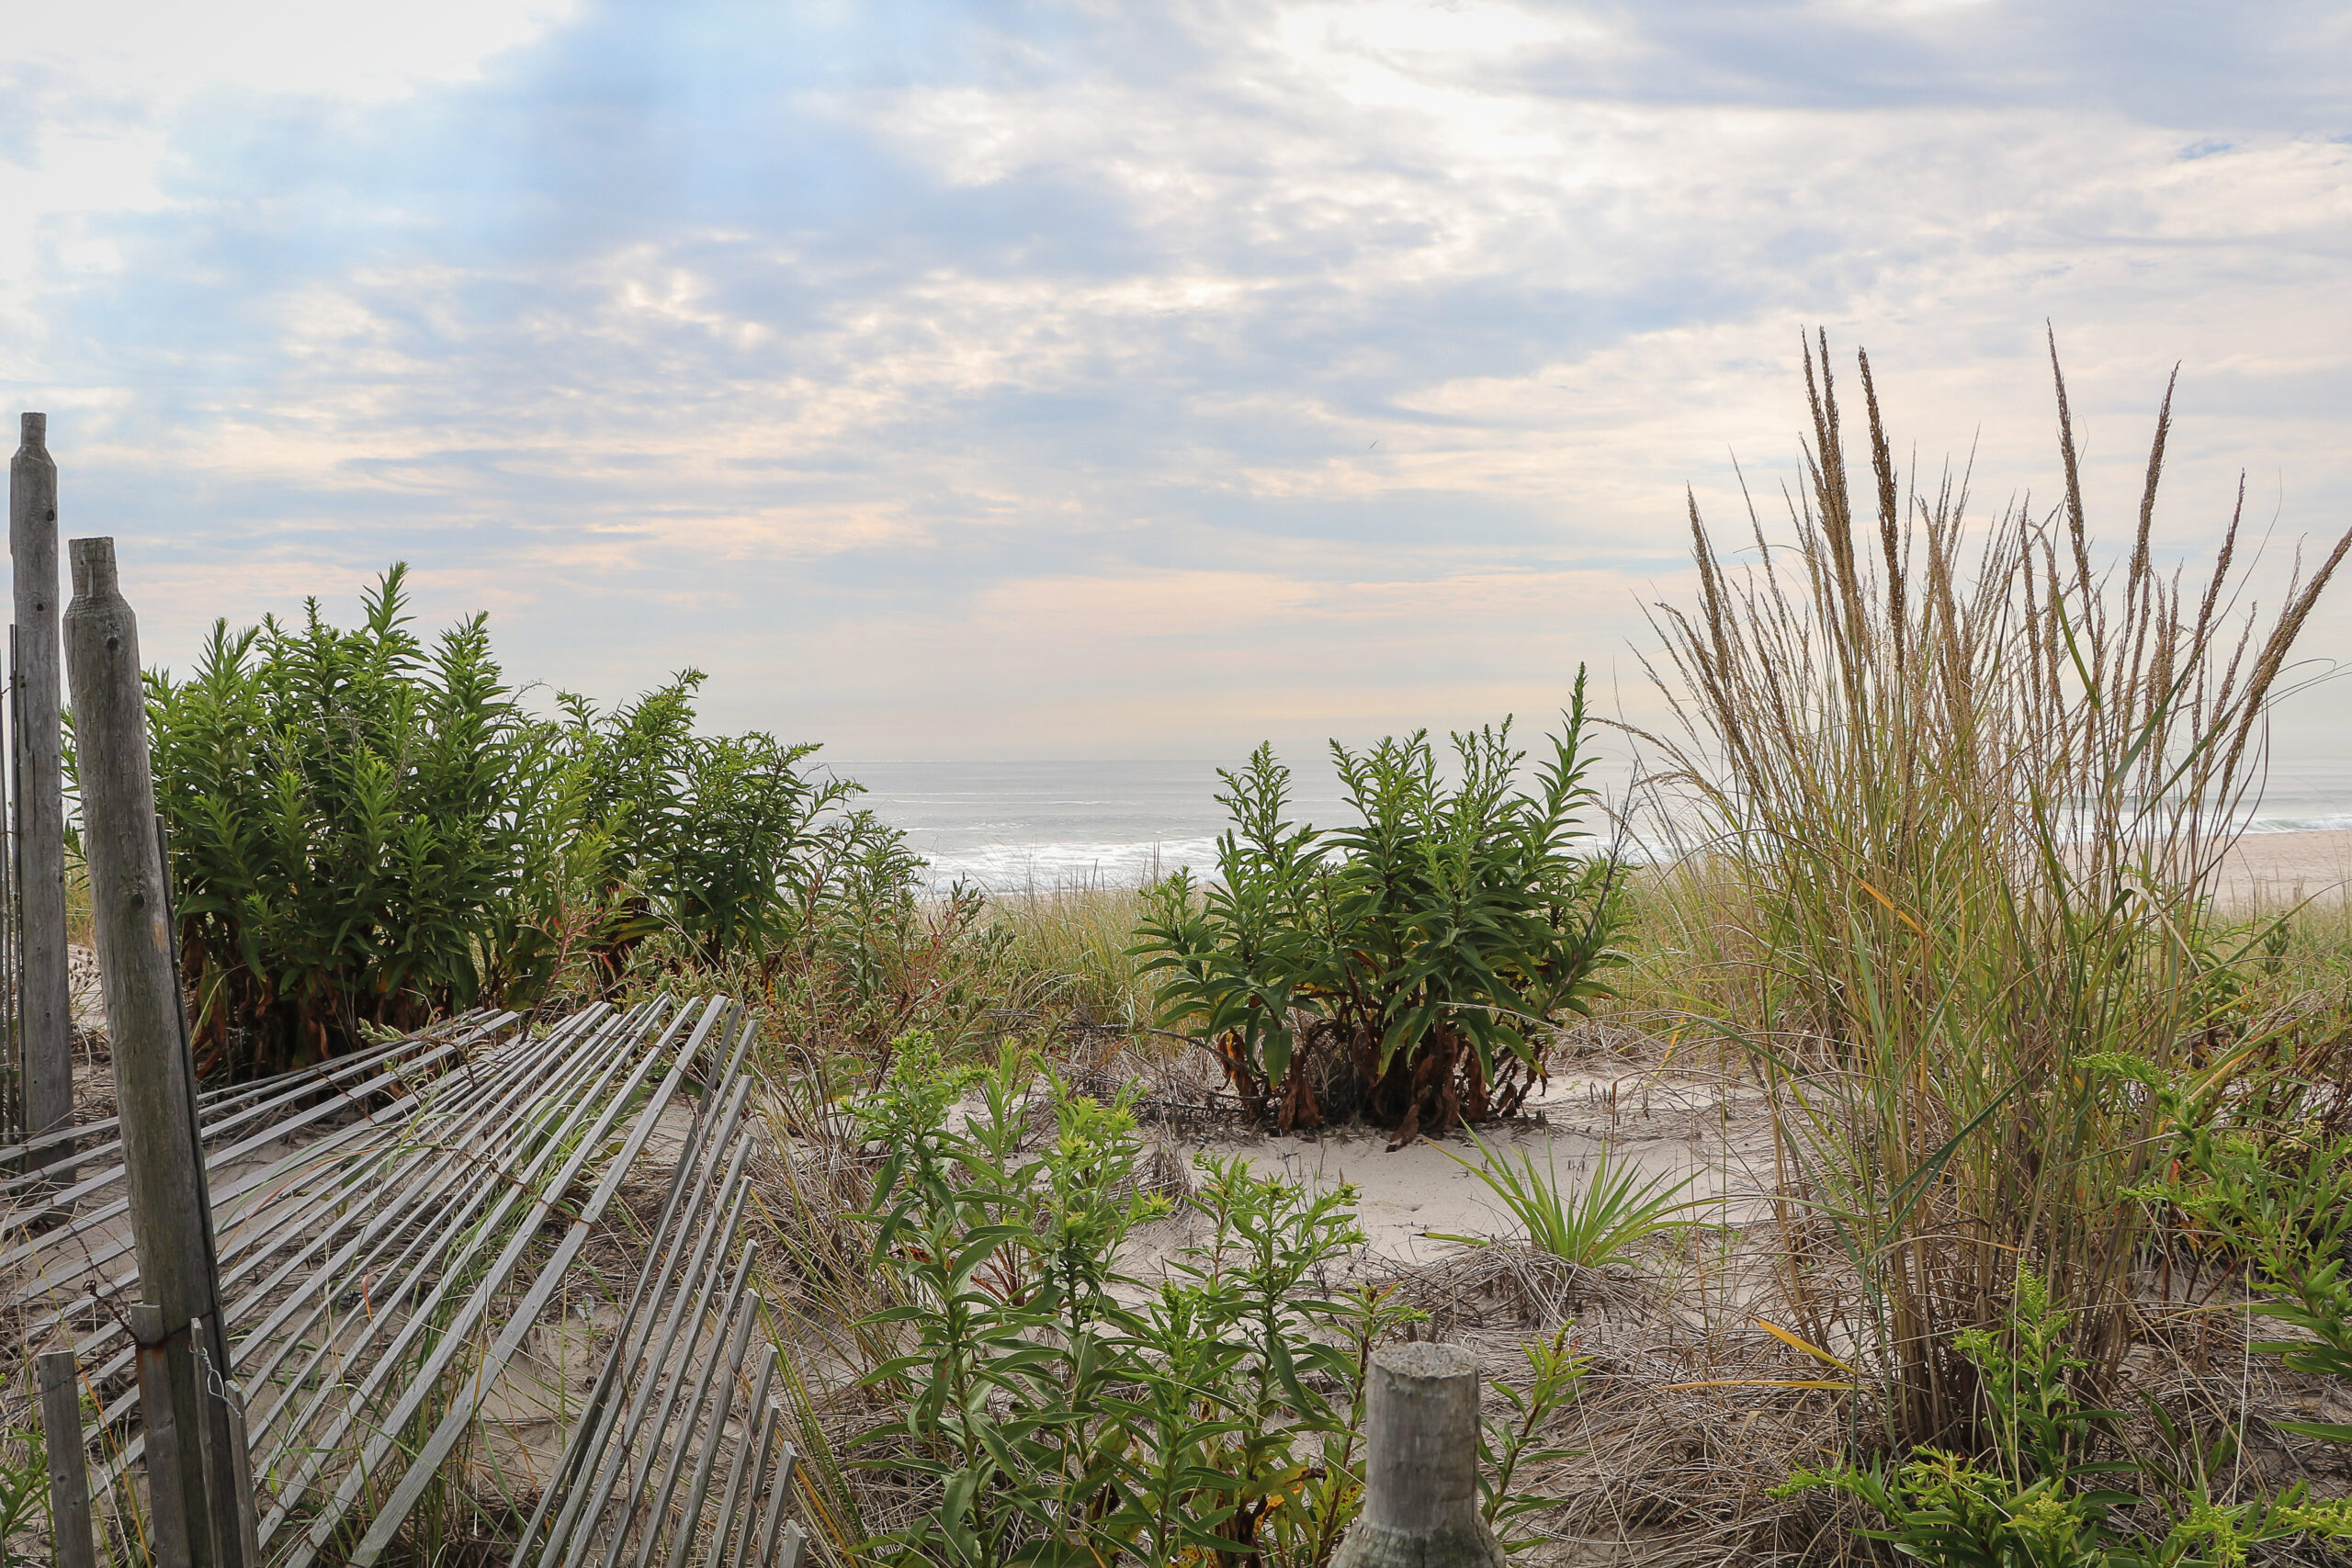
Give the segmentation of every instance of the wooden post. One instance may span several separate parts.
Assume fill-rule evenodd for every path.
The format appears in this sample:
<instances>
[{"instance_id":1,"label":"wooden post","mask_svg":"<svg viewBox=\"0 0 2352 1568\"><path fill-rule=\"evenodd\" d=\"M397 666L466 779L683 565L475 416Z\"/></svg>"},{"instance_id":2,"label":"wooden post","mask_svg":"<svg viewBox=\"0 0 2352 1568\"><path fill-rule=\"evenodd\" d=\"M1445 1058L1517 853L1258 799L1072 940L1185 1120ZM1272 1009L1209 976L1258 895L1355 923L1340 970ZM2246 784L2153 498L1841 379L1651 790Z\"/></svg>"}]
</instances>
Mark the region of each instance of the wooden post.
<instances>
[{"instance_id":1,"label":"wooden post","mask_svg":"<svg viewBox=\"0 0 2352 1568\"><path fill-rule=\"evenodd\" d=\"M73 1100L70 993L66 945L62 771L56 468L45 446L46 414L22 414L22 437L11 464L10 531L17 662L18 829L21 835L20 963L24 1129L28 1141L65 1128L71 1122ZM57 1172L59 1188L73 1185L71 1168ZM71 1154L71 1148L54 1148L45 1157Z\"/></svg>"},{"instance_id":2,"label":"wooden post","mask_svg":"<svg viewBox=\"0 0 2352 1568\"><path fill-rule=\"evenodd\" d=\"M56 1568L95 1568L95 1551L81 1416L80 1380L76 1359L71 1351L42 1352L37 1362L51 1500L53 1552Z\"/></svg>"},{"instance_id":3,"label":"wooden post","mask_svg":"<svg viewBox=\"0 0 2352 1568\"><path fill-rule=\"evenodd\" d=\"M1480 1382L1476 1356L1461 1347L1416 1342L1374 1351L1368 1370L1366 1470L1363 1510L1335 1554L1334 1568L1503 1568L1507 1558L1480 1515L1477 1483Z\"/></svg>"},{"instance_id":4,"label":"wooden post","mask_svg":"<svg viewBox=\"0 0 2352 1568\"><path fill-rule=\"evenodd\" d=\"M112 539L75 539L70 547L75 596L64 615L66 660L74 707L85 853L124 1151L125 1182L142 1289L171 1347L162 1384L182 1460L177 1467L190 1561L198 1568L234 1562L235 1520L219 1507L231 1461L223 1402L208 1392L231 1368L220 1322L206 1180L197 1133L192 1066L183 1042L181 1004L155 816L136 617L119 592ZM163 1406L147 1402L150 1431ZM159 1518L164 1508L160 1483L153 1495Z\"/></svg>"},{"instance_id":5,"label":"wooden post","mask_svg":"<svg viewBox=\"0 0 2352 1568\"><path fill-rule=\"evenodd\" d=\"M149 1526L157 1568L194 1568L193 1545L209 1532L197 1526L204 1498L198 1470L184 1444L182 1416L188 1406L178 1385L194 1381L184 1337L168 1333L163 1310L150 1301L130 1308L145 1445L144 1461L149 1485ZM178 1355L173 1353L175 1338L180 1340Z\"/></svg>"}]
</instances>

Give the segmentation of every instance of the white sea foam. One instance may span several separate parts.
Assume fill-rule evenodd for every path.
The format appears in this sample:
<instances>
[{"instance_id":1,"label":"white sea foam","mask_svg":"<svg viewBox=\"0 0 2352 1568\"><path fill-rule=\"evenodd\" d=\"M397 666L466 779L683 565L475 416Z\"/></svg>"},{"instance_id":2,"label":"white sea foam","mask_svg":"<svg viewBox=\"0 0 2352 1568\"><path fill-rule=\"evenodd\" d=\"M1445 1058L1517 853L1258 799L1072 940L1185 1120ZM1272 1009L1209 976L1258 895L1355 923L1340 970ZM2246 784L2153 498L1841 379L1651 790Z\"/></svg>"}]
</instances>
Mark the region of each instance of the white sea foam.
<instances>
[{"instance_id":1,"label":"white sea foam","mask_svg":"<svg viewBox=\"0 0 2352 1568\"><path fill-rule=\"evenodd\" d=\"M933 891L943 891L958 882L997 892L1044 892L1084 888L1134 889L1185 866L1203 875L1215 873L1216 847L1213 838L1142 841L1049 840L1043 842L1003 841L947 849L926 849L921 833L910 834L911 845L930 861L926 876Z\"/></svg>"}]
</instances>

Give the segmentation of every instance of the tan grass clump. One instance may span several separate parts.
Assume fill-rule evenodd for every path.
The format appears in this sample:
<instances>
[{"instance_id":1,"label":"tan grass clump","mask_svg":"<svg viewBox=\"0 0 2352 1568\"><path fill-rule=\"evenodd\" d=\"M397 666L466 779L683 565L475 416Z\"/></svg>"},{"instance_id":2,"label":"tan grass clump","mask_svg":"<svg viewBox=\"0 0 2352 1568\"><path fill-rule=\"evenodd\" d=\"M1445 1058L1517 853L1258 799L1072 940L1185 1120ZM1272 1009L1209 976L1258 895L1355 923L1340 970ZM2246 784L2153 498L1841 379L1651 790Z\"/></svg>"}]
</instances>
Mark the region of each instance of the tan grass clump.
<instances>
[{"instance_id":1,"label":"tan grass clump","mask_svg":"<svg viewBox=\"0 0 2352 1568\"><path fill-rule=\"evenodd\" d=\"M1916 492L1898 474L1865 357L1859 355L1871 480L1851 489L1826 340L1805 357L1813 422L1805 488L1788 502L1795 545L1771 546L1750 513L1758 559L1735 570L1690 505L1700 604L1655 615L1668 649L1656 675L1679 727L1662 742L1749 926L1713 943L1734 966L1690 991L1690 1006L1752 1056L1776 1096L1784 1224L1827 1220L1859 1291L1822 1291L1792 1243L1781 1280L1794 1323L1813 1343L1858 1348L1888 1438L1947 1439L1972 1416L1972 1375L1951 1344L1960 1328L2000 1324L2020 1258L2048 1274L2099 1378L2112 1378L2129 1344L2130 1276L2146 1211L2125 1193L2148 1177L2152 1111L2099 1069L2102 1057L2128 1054L2167 1067L2196 1036L2211 965L2209 886L2256 785L2267 712L2317 598L2352 542L2349 534L2265 616L2245 606L2237 516L2202 578L2159 570L2150 543L2171 399L2160 410L2129 556L2103 566L2086 517L2075 441L2052 346L2064 491L2053 509L2013 502L1987 525L1969 525L1965 475Z\"/></svg>"}]
</instances>

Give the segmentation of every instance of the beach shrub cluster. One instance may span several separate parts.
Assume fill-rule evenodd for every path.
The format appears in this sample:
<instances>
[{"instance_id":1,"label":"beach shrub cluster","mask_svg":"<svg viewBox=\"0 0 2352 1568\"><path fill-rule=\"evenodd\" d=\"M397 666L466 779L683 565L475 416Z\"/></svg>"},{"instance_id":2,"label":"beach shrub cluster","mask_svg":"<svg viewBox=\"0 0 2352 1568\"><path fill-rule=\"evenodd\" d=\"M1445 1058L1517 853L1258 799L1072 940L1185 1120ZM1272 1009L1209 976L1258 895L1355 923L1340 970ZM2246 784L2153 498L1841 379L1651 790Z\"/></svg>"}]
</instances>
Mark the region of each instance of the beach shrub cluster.
<instances>
[{"instance_id":1,"label":"beach shrub cluster","mask_svg":"<svg viewBox=\"0 0 2352 1568\"><path fill-rule=\"evenodd\" d=\"M2167 1080L2144 1060L2117 1056L2098 1064L2113 1075L2114 1093L2146 1093L2166 1125L2172 1159L2167 1178L2137 1194L2154 1208L2153 1219L2244 1270L2250 1314L2287 1325L2298 1337L2250 1343L2253 1353L2277 1356L2289 1371L2352 1380L2352 1283L2345 1276L2352 1253L2352 1140L2297 1116L2278 1116L2262 1093L2271 1076L2238 1057ZM2275 1423L2284 1431L2352 1445L2352 1423L2285 1421Z\"/></svg>"},{"instance_id":2,"label":"beach shrub cluster","mask_svg":"<svg viewBox=\"0 0 2352 1568\"><path fill-rule=\"evenodd\" d=\"M1350 1186L1322 1191L1253 1173L1245 1158L1200 1158L1196 1190L1176 1199L1151 1190L1131 1109L1075 1093L1023 1050L1007 1048L992 1068L955 1069L928 1037L899 1041L884 1088L857 1113L862 1135L881 1153L872 1191L870 1266L887 1280L888 1305L867 1315L891 1349L865 1376L891 1415L862 1436L857 1461L869 1471L918 1480L933 1503L904 1528L862 1542L856 1560L913 1564L1260 1562L1273 1568L1326 1564L1360 1506L1363 1385L1370 1351L1416 1317L1376 1287L1329 1288L1326 1271L1363 1244ZM1551 1457L1539 1434L1575 1393L1582 1363L1559 1341L1530 1348L1533 1374L1486 1435L1487 1519L1503 1527L1549 1500L1514 1489L1514 1476ZM1199 1212L1199 1234L1152 1282L1122 1271L1122 1253L1136 1228L1181 1202Z\"/></svg>"},{"instance_id":3,"label":"beach shrub cluster","mask_svg":"<svg viewBox=\"0 0 2352 1568\"><path fill-rule=\"evenodd\" d=\"M270 1071L345 1050L368 1026L411 1029L435 1013L486 1002L527 1009L561 984L609 989L650 938L680 955L748 962L762 976L887 913L904 919L919 864L899 835L851 804L857 787L813 766L814 746L782 743L770 735L701 736L694 728L697 671L608 712L566 694L552 716L531 714L504 679L481 615L457 624L428 646L412 631L398 565L369 592L359 626L336 628L310 602L301 618L232 632L220 622L187 679L150 673L149 704L157 802L169 834L185 976L194 999L194 1042L200 1067Z\"/></svg>"},{"instance_id":4,"label":"beach shrub cluster","mask_svg":"<svg viewBox=\"0 0 2352 1568\"><path fill-rule=\"evenodd\" d=\"M1542 1074L1550 1031L1601 994L1617 919L1613 862L1586 850L1582 815L1596 804L1587 775L1585 688L1580 675L1570 707L1526 788L1518 782L1526 753L1510 742L1510 723L1453 737L1455 779L1444 778L1425 731L1356 752L1334 742L1331 752L1357 822L1331 829L1289 819L1290 772L1262 745L1241 772L1221 772L1233 826L1218 840L1218 879L1203 885L1184 871L1153 886L1135 952L1156 982L1163 1021L1212 1045L1246 1103L1286 1131L1361 1114L1396 1132L1392 1146L1465 1122L1514 1112Z\"/></svg>"}]
</instances>

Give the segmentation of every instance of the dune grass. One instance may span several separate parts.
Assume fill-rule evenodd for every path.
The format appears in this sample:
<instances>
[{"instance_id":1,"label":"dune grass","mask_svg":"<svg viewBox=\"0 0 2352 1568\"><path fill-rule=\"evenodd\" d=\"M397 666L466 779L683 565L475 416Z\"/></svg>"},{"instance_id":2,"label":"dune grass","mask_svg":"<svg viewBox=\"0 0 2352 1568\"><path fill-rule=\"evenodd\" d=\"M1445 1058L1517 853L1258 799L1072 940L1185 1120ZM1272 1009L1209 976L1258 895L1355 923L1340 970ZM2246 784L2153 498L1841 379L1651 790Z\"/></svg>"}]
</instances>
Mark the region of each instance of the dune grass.
<instances>
[{"instance_id":1,"label":"dune grass","mask_svg":"<svg viewBox=\"0 0 2352 1568\"><path fill-rule=\"evenodd\" d=\"M2129 1055L2166 1070L2183 1060L2234 957L2211 899L2217 871L2257 778L2267 710L2299 634L2352 536L2293 586L2267 620L2235 611L2244 577L2234 519L2209 573L2188 581L2158 569L2149 542L2170 412L2160 412L2129 558L2109 569L2095 564L2062 378L2057 383L2063 494L2048 513L2014 502L1987 525L1968 524L1965 479L1904 494L1868 369L1860 360L1872 484L1851 488L1826 343L1807 368L1814 422L1807 487L1790 506L1794 544L1772 548L1756 527L1757 558L1736 570L1691 508L1701 603L1657 612L1667 655L1655 671L1679 727L1657 738L1695 807L1709 870L1728 881L1730 911L1683 921L1682 940L1713 950L1690 1017L1737 1045L1772 1084L1780 1124L1788 1308L1815 1344L1854 1343L1878 1373L1889 1439L1948 1440L1973 1421L1975 1370L1953 1348L1958 1333L2004 1324L2020 1256L2045 1273L2097 1385L2111 1380L2130 1342L2131 1271L2148 1218L2128 1197L2156 1156L2151 1107L2103 1082L2099 1061ZM1852 1289L1826 1288L1799 1264L1798 1234L1824 1221L1838 1240Z\"/></svg>"},{"instance_id":2,"label":"dune grass","mask_svg":"<svg viewBox=\"0 0 2352 1568\"><path fill-rule=\"evenodd\" d=\"M1136 1031L1149 1027L1153 1020L1152 987L1127 952L1148 908L1141 889L1084 885L990 896L988 905L989 919L1003 940L1001 961L1009 982L1038 1003L1068 1006L1086 1021Z\"/></svg>"}]
</instances>

